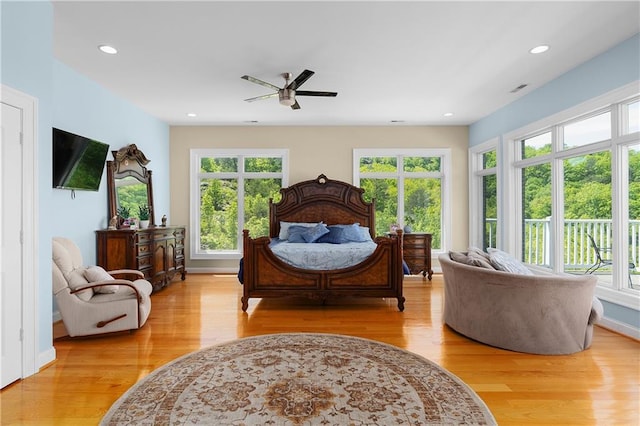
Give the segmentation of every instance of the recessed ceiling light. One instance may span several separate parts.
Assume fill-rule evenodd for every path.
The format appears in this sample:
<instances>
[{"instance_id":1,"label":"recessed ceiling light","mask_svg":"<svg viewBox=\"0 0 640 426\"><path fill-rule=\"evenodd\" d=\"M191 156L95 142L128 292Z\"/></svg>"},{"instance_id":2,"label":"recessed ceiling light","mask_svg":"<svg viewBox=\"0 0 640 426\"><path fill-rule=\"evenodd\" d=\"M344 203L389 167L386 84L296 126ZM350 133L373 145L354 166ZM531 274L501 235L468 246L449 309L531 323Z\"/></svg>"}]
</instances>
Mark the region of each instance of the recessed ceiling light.
<instances>
[{"instance_id":1,"label":"recessed ceiling light","mask_svg":"<svg viewBox=\"0 0 640 426\"><path fill-rule=\"evenodd\" d=\"M529 52L533 54L537 54L545 52L549 49L549 46L547 45L540 45L530 49L530 51Z\"/></svg>"},{"instance_id":2,"label":"recessed ceiling light","mask_svg":"<svg viewBox=\"0 0 640 426\"><path fill-rule=\"evenodd\" d=\"M444 117L450 117L454 115L452 112L448 112L444 114L443 113Z\"/></svg>"},{"instance_id":3,"label":"recessed ceiling light","mask_svg":"<svg viewBox=\"0 0 640 426\"><path fill-rule=\"evenodd\" d=\"M101 45L97 47L104 53L113 55L118 53L117 49L111 46L107 45Z\"/></svg>"},{"instance_id":4,"label":"recessed ceiling light","mask_svg":"<svg viewBox=\"0 0 640 426\"><path fill-rule=\"evenodd\" d=\"M198 115L195 113L187 113L186 115L189 117L195 117Z\"/></svg>"}]
</instances>

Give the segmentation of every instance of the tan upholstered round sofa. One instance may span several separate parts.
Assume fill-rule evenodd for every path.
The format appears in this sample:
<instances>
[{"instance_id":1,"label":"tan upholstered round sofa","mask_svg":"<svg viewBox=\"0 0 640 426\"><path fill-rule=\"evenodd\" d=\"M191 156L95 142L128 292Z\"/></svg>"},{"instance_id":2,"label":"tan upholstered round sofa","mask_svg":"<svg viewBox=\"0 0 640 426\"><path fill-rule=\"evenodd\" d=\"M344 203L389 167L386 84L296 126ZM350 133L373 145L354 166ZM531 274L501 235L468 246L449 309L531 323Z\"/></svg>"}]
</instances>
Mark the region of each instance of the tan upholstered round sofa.
<instances>
[{"instance_id":1,"label":"tan upholstered round sofa","mask_svg":"<svg viewBox=\"0 0 640 426\"><path fill-rule=\"evenodd\" d=\"M591 346L594 325L603 315L603 306L594 295L596 277L592 275L547 274L523 275L456 262L447 254L441 254L439 260L444 277L445 295L444 321L455 331L477 341L497 347L514 351L538 354L569 354L584 350Z\"/></svg>"}]
</instances>

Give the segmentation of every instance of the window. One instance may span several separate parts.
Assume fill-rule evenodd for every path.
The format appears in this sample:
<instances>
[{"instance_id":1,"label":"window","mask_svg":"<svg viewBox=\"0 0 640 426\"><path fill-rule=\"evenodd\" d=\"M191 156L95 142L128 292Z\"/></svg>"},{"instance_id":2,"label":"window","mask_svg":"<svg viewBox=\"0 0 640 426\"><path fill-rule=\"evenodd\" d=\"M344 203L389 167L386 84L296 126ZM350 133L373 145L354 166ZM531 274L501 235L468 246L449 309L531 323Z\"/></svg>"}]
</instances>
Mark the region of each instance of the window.
<instances>
[{"instance_id":1,"label":"window","mask_svg":"<svg viewBox=\"0 0 640 426\"><path fill-rule=\"evenodd\" d=\"M591 143L611 139L611 113L608 111L589 117L580 119L574 122L566 124L560 127L563 131L563 139L564 149L567 149L586 145Z\"/></svg>"},{"instance_id":2,"label":"window","mask_svg":"<svg viewBox=\"0 0 640 426\"><path fill-rule=\"evenodd\" d=\"M623 126L623 134L628 134L640 131L640 100L636 99L624 105L623 106L623 110L626 110L626 116L623 112L623 117L626 117L626 122Z\"/></svg>"},{"instance_id":3,"label":"window","mask_svg":"<svg viewBox=\"0 0 640 426\"><path fill-rule=\"evenodd\" d=\"M191 257L196 259L215 258L239 258L242 245L242 229L248 229L252 237L269 235L269 198L277 202L280 196L280 188L287 186L288 150L237 150L193 149L191 153Z\"/></svg>"},{"instance_id":4,"label":"window","mask_svg":"<svg viewBox=\"0 0 640 426\"><path fill-rule=\"evenodd\" d=\"M551 164L547 162L522 168L522 209L523 213L522 230L522 242L523 260L528 263L537 265L552 266L550 257L552 253L550 247L552 243L550 232L550 223L552 203L551 168Z\"/></svg>"},{"instance_id":5,"label":"window","mask_svg":"<svg viewBox=\"0 0 640 426\"><path fill-rule=\"evenodd\" d=\"M497 170L498 163L497 140L495 140L470 149L470 206L474 206L482 214L478 216L471 215L470 231L471 235L470 245L480 247L484 249L497 247L498 237L498 181Z\"/></svg>"},{"instance_id":6,"label":"window","mask_svg":"<svg viewBox=\"0 0 640 426\"><path fill-rule=\"evenodd\" d=\"M640 141L630 145L620 147L623 152L622 157L627 159L628 165L628 170L626 186L628 187L628 203L623 203L627 211L624 215L628 220L627 227L627 231L622 233L627 236L628 245L627 249L628 259L623 259L622 264L624 269L623 274L628 271L624 267L628 266L629 271L636 272L640 270ZM628 273L629 285L633 288L640 288L640 275L633 273ZM636 109L638 104L636 101Z\"/></svg>"},{"instance_id":7,"label":"window","mask_svg":"<svg viewBox=\"0 0 640 426\"><path fill-rule=\"evenodd\" d=\"M514 178L515 188L510 192L511 204L518 217L513 224L516 237L511 248L527 263L550 268L556 271L580 274L595 273L598 277L599 288L636 295L640 289L638 270L640 235L640 156L638 152L638 97L629 100L616 102L564 121L549 123L547 128L515 137L505 136L505 144L512 144L513 163L503 165ZM599 263L596 246L603 261Z\"/></svg>"},{"instance_id":8,"label":"window","mask_svg":"<svg viewBox=\"0 0 640 426\"><path fill-rule=\"evenodd\" d=\"M355 149L354 154L354 185L362 187L365 191L364 196L367 201L375 200L376 210L376 234L381 235L388 232L392 224L398 224L403 227L408 226L414 232L432 233L432 248L437 251L443 250L448 246L449 210L449 200L447 176L450 169L450 149L402 150L377 150Z\"/></svg>"}]
</instances>

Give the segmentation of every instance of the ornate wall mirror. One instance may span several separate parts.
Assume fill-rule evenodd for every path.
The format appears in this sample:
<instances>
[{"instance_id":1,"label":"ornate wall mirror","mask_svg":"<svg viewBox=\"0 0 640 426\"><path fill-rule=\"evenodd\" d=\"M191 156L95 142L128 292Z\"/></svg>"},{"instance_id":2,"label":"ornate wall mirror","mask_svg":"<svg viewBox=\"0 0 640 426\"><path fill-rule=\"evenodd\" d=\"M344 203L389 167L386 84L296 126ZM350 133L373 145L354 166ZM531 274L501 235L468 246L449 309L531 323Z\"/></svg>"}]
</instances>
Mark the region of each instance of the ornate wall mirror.
<instances>
[{"instance_id":1,"label":"ornate wall mirror","mask_svg":"<svg viewBox=\"0 0 640 426\"><path fill-rule=\"evenodd\" d=\"M152 172L145 167L150 162L135 144L131 144L116 151L112 151L114 161L107 161L107 175L109 206L109 219L115 217L121 207L129 208L130 217L138 217L139 206L144 205L149 206L150 212L149 216L150 224L154 226L155 222L152 186Z\"/></svg>"}]
</instances>

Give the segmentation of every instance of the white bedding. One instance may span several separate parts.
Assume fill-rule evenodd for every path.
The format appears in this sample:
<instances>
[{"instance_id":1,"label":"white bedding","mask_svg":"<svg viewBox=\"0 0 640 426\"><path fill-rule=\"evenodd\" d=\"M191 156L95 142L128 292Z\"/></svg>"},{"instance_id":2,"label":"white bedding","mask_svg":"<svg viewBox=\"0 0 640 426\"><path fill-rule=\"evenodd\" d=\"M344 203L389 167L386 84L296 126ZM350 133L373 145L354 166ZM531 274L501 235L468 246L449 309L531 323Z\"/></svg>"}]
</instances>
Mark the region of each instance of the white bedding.
<instances>
[{"instance_id":1,"label":"white bedding","mask_svg":"<svg viewBox=\"0 0 640 426\"><path fill-rule=\"evenodd\" d=\"M274 239L270 246L273 253L286 263L299 268L313 270L330 270L346 268L357 264L363 261L373 253L377 247L376 243L372 241L368 242L353 242L340 244L320 243L291 243Z\"/></svg>"}]
</instances>

